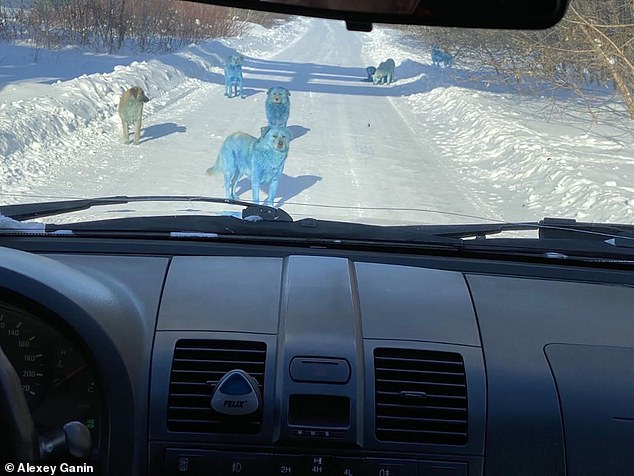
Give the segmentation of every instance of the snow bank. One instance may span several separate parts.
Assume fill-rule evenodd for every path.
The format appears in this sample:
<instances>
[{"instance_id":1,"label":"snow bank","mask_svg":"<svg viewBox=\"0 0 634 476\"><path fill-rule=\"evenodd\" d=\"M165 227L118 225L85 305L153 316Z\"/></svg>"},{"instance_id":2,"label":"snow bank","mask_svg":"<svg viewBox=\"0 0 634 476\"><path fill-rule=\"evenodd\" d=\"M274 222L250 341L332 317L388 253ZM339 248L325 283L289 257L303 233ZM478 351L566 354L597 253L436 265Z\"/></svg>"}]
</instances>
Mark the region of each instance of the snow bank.
<instances>
[{"instance_id":1,"label":"snow bank","mask_svg":"<svg viewBox=\"0 0 634 476\"><path fill-rule=\"evenodd\" d=\"M364 55L369 64L377 64L389 57L393 57L397 65L395 86L402 87L403 97L391 99L410 124L431 138L450 166L492 210L500 210L499 215L517 220L534 220L549 216L563 216L583 220L631 223L634 219L634 208L629 206L634 188L627 178L634 175L634 130L619 104L612 105L615 109L593 124L583 105L577 103L574 98L556 98L543 92L529 97L506 90L503 85L495 84L488 73L460 70L460 63L449 70L432 67L429 49L414 48L401 40L402 33L388 28L377 27L365 36ZM395 102L406 101L406 105Z\"/></svg>"},{"instance_id":2,"label":"snow bank","mask_svg":"<svg viewBox=\"0 0 634 476\"><path fill-rule=\"evenodd\" d=\"M11 157L30 149L38 150L54 142L67 140L76 131L95 121L116 121L116 110L120 96L128 87L141 86L152 101L145 106L149 112L159 109L175 96L185 81L192 79L204 80L210 74L222 74L225 59L234 48L246 56L264 57L264 51L273 52L277 46L287 46L287 37L297 35L308 25L306 20L299 19L283 23L269 29L253 24L246 34L238 37L209 41L199 45L191 45L177 53L158 56L137 55L141 60L132 59L126 66L115 66L108 72L90 74L67 80L52 81L48 78L30 78L27 69L32 67L32 54L22 46L11 47L4 45L3 49L23 52L20 59L15 53L10 60L21 60L25 79L4 85L0 83L0 105L0 172L5 183L21 176L23 171L37 166L34 164L16 164ZM77 64L82 62L87 53L75 49L57 57L65 64L57 64L55 70L63 77L72 77ZM113 62L112 56L94 54L91 59L99 62L99 55L107 65ZM49 60L56 57L49 54ZM21 65L11 65L17 68Z\"/></svg>"}]
</instances>

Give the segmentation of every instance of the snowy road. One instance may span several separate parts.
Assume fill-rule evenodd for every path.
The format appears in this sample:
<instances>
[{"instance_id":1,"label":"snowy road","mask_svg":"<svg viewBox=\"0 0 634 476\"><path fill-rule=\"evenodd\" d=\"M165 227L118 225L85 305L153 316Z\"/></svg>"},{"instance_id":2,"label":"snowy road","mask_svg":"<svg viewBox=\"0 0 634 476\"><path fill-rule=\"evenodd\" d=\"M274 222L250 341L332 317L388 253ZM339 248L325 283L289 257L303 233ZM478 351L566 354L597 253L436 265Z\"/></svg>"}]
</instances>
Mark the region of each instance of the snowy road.
<instances>
[{"instance_id":1,"label":"snowy road","mask_svg":"<svg viewBox=\"0 0 634 476\"><path fill-rule=\"evenodd\" d=\"M392 86L376 86L361 81L365 63L362 57L362 37L346 31L343 24L317 20L311 22L304 34L270 58L262 59L247 56L245 62L244 99L224 97L221 74L211 72L208 77L187 78L173 90L159 92L160 99L146 110L142 141L139 147L121 144L118 120L114 115L77 130L73 139L33 150L39 160L55 164L29 186L29 192L36 196L59 197L164 194L223 195L222 177L208 177L204 172L213 162L224 136L238 130L256 135L266 122L264 111L265 90L273 86L284 86L291 90L291 110L289 126L294 136L276 202L297 218L308 216L336 219L361 220L372 217L371 222L406 220L418 222L470 222L461 216L400 212L381 208L417 208L492 217L492 211L474 204L474 196L456 186L457 180L448 174L434 145L405 120L399 109L409 107L404 99L396 96ZM240 198L251 200L250 185L244 179L239 185ZM156 205L134 205L136 209L155 210ZM101 215L104 210L95 210L84 215Z\"/></svg>"},{"instance_id":2,"label":"snowy road","mask_svg":"<svg viewBox=\"0 0 634 476\"><path fill-rule=\"evenodd\" d=\"M563 96L560 116L549 113L554 106L551 89L526 97L500 84L494 75L473 65L457 64L449 70L431 66L424 40L403 38L400 31L378 27L371 33L348 33L343 23L312 19L295 19L268 29L255 24L241 37L207 41L167 55L134 54L102 55L76 49L42 52L38 62L33 62L28 47L3 45L0 67L0 192L2 204L115 195L192 195L223 196L222 176L209 177L204 171L214 162L223 139L237 130L257 135L266 122L264 105L267 88L285 85L291 92L290 128L294 137L275 201L296 219L306 217L383 224L480 222L476 217L513 221L533 220L554 216L606 222L633 222L634 142L631 121L617 108L594 123L581 105ZM56 222L153 213L239 212L225 205L141 203L97 209L54 218ZM146 105L141 145L123 145L116 108L121 92L133 85L142 86L152 100ZM223 61L234 49L244 55L244 99L223 96ZM363 81L366 66L389 58L396 59L396 82L389 86L375 86ZM238 184L240 199L251 200L250 183L245 179Z\"/></svg>"}]
</instances>

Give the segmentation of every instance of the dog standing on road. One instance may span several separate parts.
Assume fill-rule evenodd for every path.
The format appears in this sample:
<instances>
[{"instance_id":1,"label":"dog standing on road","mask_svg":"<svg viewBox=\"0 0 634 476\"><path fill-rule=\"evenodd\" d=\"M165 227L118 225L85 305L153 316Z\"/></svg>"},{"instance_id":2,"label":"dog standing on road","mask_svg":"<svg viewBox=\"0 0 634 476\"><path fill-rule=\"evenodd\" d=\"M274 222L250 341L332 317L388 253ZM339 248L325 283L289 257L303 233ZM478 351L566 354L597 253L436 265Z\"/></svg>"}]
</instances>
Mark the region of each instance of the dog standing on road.
<instances>
[{"instance_id":1,"label":"dog standing on road","mask_svg":"<svg viewBox=\"0 0 634 476\"><path fill-rule=\"evenodd\" d=\"M150 100L140 87L133 87L124 92L120 100L118 107L118 112L122 122L123 134L123 139L125 144L129 144L129 127L134 125L134 144L138 145L140 141L140 137L143 109L144 104Z\"/></svg>"},{"instance_id":2,"label":"dog standing on road","mask_svg":"<svg viewBox=\"0 0 634 476\"><path fill-rule=\"evenodd\" d=\"M238 132L234 133L227 137L221 147L215 165L207 170L208 175L212 175L216 172L222 170L224 174L225 196L230 199L236 199L235 189L239 179L245 176L250 178L252 187L253 202L260 204L259 195L261 184L268 184L268 195L266 204L272 207L276 195L279 182L288 153L291 136L290 132L286 127L272 126L262 127L261 138L256 138L246 133Z\"/></svg>"},{"instance_id":3,"label":"dog standing on road","mask_svg":"<svg viewBox=\"0 0 634 476\"><path fill-rule=\"evenodd\" d=\"M384 62L380 63L375 72L373 76L373 84L389 84L393 82L393 79L395 67L395 63L393 59L389 58Z\"/></svg>"},{"instance_id":4,"label":"dog standing on road","mask_svg":"<svg viewBox=\"0 0 634 476\"><path fill-rule=\"evenodd\" d=\"M243 78L242 67L243 57L237 54L232 54L227 60L224 72L225 74L225 96L230 97L242 96L242 90Z\"/></svg>"},{"instance_id":5,"label":"dog standing on road","mask_svg":"<svg viewBox=\"0 0 634 476\"><path fill-rule=\"evenodd\" d=\"M290 91L283 87L273 87L268 90L265 105L266 115L269 127L275 126L282 127L286 127L290 111ZM263 135L266 132L263 128Z\"/></svg>"},{"instance_id":6,"label":"dog standing on road","mask_svg":"<svg viewBox=\"0 0 634 476\"><path fill-rule=\"evenodd\" d=\"M442 65L446 67L451 67L452 65L453 59L451 54L442 50L436 45L432 45L431 52L432 65L439 67Z\"/></svg>"}]
</instances>

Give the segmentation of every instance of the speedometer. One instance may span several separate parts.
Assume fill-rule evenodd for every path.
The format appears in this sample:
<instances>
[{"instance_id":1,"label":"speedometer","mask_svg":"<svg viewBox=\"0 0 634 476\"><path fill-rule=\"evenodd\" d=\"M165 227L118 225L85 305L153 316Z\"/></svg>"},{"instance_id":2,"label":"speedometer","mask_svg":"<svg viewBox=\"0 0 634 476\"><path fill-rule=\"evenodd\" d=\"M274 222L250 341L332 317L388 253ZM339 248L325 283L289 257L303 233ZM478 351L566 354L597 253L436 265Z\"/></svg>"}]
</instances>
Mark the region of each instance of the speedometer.
<instances>
[{"instance_id":1,"label":"speedometer","mask_svg":"<svg viewBox=\"0 0 634 476\"><path fill-rule=\"evenodd\" d=\"M30 408L36 405L47 385L48 372L46 368L47 357L44 352L40 340L27 319L20 318L16 313L0 306L0 345L14 367L20 379L28 403Z\"/></svg>"},{"instance_id":2,"label":"speedometer","mask_svg":"<svg viewBox=\"0 0 634 476\"><path fill-rule=\"evenodd\" d=\"M67 422L75 420L84 423L91 431L94 443L98 443L98 428L100 417L99 387L93 367L78 344L71 338L64 335L49 324L50 316L45 313L41 315L33 313L7 303L0 301L0 345L18 374L37 429L40 434L59 429Z\"/></svg>"}]
</instances>

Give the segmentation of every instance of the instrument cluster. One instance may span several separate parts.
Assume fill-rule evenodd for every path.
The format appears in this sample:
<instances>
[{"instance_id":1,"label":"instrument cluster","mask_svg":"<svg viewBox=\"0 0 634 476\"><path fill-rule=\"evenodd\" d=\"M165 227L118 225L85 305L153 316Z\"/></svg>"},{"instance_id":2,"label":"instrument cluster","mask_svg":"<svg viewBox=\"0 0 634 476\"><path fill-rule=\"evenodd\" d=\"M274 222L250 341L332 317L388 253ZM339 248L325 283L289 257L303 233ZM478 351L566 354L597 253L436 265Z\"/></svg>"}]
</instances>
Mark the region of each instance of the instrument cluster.
<instances>
[{"instance_id":1,"label":"instrument cluster","mask_svg":"<svg viewBox=\"0 0 634 476\"><path fill-rule=\"evenodd\" d=\"M54 317L45 312L33 311L3 299L0 302L0 345L18 374L30 410L37 430L40 436L57 431L70 421L80 421L91 431L94 455L98 449L101 417L101 403L100 388L95 370L83 347L74 337L53 326L51 322Z\"/></svg>"}]
</instances>

